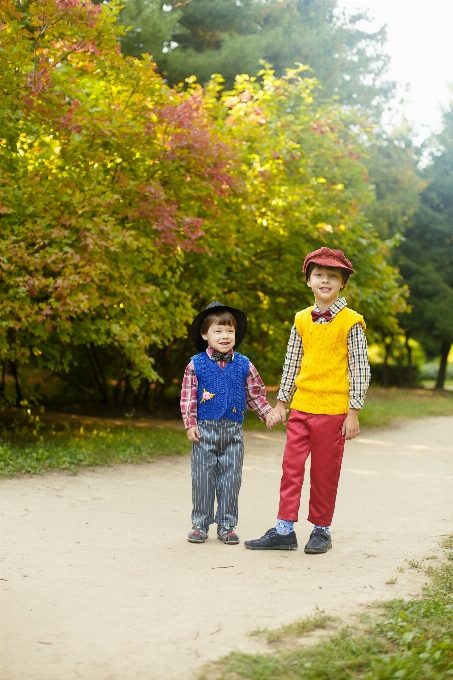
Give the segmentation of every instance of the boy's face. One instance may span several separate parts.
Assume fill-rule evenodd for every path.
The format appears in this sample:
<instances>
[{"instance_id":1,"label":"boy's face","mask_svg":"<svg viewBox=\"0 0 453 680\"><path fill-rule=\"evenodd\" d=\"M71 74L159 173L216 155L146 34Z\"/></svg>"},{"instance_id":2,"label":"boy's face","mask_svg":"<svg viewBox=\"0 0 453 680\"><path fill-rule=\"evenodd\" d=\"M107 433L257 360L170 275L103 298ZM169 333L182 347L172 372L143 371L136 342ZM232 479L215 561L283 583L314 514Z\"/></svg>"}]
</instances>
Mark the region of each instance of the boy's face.
<instances>
[{"instance_id":1,"label":"boy's face","mask_svg":"<svg viewBox=\"0 0 453 680\"><path fill-rule=\"evenodd\" d=\"M339 292L343 286L343 282L341 268L328 268L321 266L315 266L309 277L307 284L313 291L316 302L321 311L325 311L337 300Z\"/></svg>"},{"instance_id":2,"label":"boy's face","mask_svg":"<svg viewBox=\"0 0 453 680\"><path fill-rule=\"evenodd\" d=\"M214 322L209 328L206 334L202 334L203 339L207 341L210 347L217 351L225 354L234 347L235 341L235 330L233 326L225 325L220 325Z\"/></svg>"}]
</instances>

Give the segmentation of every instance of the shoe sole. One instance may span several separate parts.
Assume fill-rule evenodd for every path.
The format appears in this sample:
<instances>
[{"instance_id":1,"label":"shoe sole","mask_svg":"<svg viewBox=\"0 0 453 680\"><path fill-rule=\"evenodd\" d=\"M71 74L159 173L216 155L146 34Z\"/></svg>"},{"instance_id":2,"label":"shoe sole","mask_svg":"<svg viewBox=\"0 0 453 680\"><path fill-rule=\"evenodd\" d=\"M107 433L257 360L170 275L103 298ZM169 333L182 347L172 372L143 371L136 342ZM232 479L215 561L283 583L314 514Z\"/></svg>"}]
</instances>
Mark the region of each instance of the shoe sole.
<instances>
[{"instance_id":1,"label":"shoe sole","mask_svg":"<svg viewBox=\"0 0 453 680\"><path fill-rule=\"evenodd\" d=\"M240 540L234 541L223 541L223 539L219 536L217 536L218 540L219 540L226 545L236 545L240 543Z\"/></svg>"},{"instance_id":2,"label":"shoe sole","mask_svg":"<svg viewBox=\"0 0 453 680\"><path fill-rule=\"evenodd\" d=\"M283 546L261 547L255 546L251 546L246 543L243 543L245 547L251 550L298 550L298 545Z\"/></svg>"},{"instance_id":3,"label":"shoe sole","mask_svg":"<svg viewBox=\"0 0 453 680\"><path fill-rule=\"evenodd\" d=\"M209 539L205 538L207 539L193 539L187 538L188 542L190 542L194 544L200 543L204 543L204 542Z\"/></svg>"},{"instance_id":4,"label":"shoe sole","mask_svg":"<svg viewBox=\"0 0 453 680\"><path fill-rule=\"evenodd\" d=\"M331 544L325 549L320 550L312 549L304 549L304 552L307 554L323 554L327 552L328 550L332 548L332 544Z\"/></svg>"}]
</instances>

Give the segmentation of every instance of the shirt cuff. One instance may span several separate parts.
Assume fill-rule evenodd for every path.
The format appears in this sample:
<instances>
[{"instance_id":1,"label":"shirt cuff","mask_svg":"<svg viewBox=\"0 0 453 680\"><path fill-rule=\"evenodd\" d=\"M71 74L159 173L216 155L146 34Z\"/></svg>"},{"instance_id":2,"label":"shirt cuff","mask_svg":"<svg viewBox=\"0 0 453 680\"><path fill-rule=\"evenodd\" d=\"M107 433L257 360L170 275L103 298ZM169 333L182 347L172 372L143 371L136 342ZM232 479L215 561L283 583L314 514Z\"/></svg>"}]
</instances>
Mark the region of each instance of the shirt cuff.
<instances>
[{"instance_id":1,"label":"shirt cuff","mask_svg":"<svg viewBox=\"0 0 453 680\"><path fill-rule=\"evenodd\" d=\"M286 403L292 401L292 394L289 394L282 390L279 390L277 397L278 400Z\"/></svg>"},{"instance_id":2,"label":"shirt cuff","mask_svg":"<svg viewBox=\"0 0 453 680\"><path fill-rule=\"evenodd\" d=\"M265 406L261 411L260 414L258 414L261 421L264 422L266 421L266 417L273 409L270 405L269 403L266 408Z\"/></svg>"},{"instance_id":3,"label":"shirt cuff","mask_svg":"<svg viewBox=\"0 0 453 680\"><path fill-rule=\"evenodd\" d=\"M184 418L184 426L186 430L189 428L193 427L197 427L197 419L193 417L189 417L188 419Z\"/></svg>"},{"instance_id":4,"label":"shirt cuff","mask_svg":"<svg viewBox=\"0 0 453 680\"><path fill-rule=\"evenodd\" d=\"M363 408L364 402L364 398L360 398L356 396L350 396L349 401L349 408L359 410Z\"/></svg>"}]
</instances>

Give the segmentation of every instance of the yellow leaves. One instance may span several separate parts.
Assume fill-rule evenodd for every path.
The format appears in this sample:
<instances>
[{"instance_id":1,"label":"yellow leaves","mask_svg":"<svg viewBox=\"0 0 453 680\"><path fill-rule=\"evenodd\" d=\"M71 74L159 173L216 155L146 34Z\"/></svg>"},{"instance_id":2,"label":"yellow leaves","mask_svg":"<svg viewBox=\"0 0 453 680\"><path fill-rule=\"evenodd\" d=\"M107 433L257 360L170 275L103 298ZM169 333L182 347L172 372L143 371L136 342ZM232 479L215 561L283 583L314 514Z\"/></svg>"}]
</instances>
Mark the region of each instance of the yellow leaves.
<instances>
[{"instance_id":1,"label":"yellow leaves","mask_svg":"<svg viewBox=\"0 0 453 680\"><path fill-rule=\"evenodd\" d=\"M344 184L340 183L340 184L335 185L334 184L333 189L340 191L344 189Z\"/></svg>"},{"instance_id":2,"label":"yellow leaves","mask_svg":"<svg viewBox=\"0 0 453 680\"><path fill-rule=\"evenodd\" d=\"M326 183L327 180L323 177L318 177L316 180L316 181L318 184L322 184Z\"/></svg>"},{"instance_id":3,"label":"yellow leaves","mask_svg":"<svg viewBox=\"0 0 453 680\"><path fill-rule=\"evenodd\" d=\"M332 225L328 224L329 223L319 222L321 223L317 223L316 226L319 229L321 229L329 233L333 233L333 229Z\"/></svg>"},{"instance_id":4,"label":"yellow leaves","mask_svg":"<svg viewBox=\"0 0 453 680\"><path fill-rule=\"evenodd\" d=\"M263 310L267 310L269 308L270 304L270 300L269 296L266 295L260 291L257 291L257 294L261 302L261 303Z\"/></svg>"}]
</instances>

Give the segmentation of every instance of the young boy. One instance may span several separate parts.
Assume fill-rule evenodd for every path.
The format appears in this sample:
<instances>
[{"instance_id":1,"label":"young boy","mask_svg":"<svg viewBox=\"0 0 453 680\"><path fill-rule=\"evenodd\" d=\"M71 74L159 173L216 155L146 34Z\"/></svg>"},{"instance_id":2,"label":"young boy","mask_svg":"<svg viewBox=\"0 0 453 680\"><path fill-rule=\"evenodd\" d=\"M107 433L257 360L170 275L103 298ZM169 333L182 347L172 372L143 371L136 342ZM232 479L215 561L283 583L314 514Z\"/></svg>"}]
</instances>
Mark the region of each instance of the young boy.
<instances>
[{"instance_id":1,"label":"young boy","mask_svg":"<svg viewBox=\"0 0 453 680\"><path fill-rule=\"evenodd\" d=\"M348 308L344 297L338 297L354 270L342 251L324 247L306 255L302 271L315 297L315 305L297 313L288 344L277 405L268 420L269 427L279 421L285 423L287 403L291 401L291 412L287 426L287 440L283 459L279 509L275 528L269 529L262 538L244 542L247 548L257 550L281 549L290 550L298 547L293 523L297 521L306 459L311 451L309 520L314 526L304 552L311 554L326 553L332 546L330 527L334 510L345 440L354 438L360 433L358 415L363 404L370 377L364 321L362 316Z\"/></svg>"},{"instance_id":2,"label":"young boy","mask_svg":"<svg viewBox=\"0 0 453 680\"><path fill-rule=\"evenodd\" d=\"M187 540L192 543L203 543L208 537L209 525L217 523L217 537L227 545L239 544L239 538L235 530L238 519L238 497L241 484L244 451L242 425L247 405L251 407L266 424L272 409L266 399L265 387L257 371L248 358L233 350L242 343L247 331L247 317L242 311L215 301L194 318L191 328L191 337L199 353L193 356L185 371L181 396L181 410L188 438L192 443L192 528ZM214 516L215 495L218 505Z\"/></svg>"}]
</instances>

